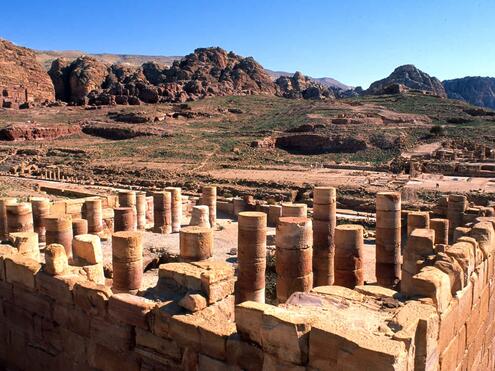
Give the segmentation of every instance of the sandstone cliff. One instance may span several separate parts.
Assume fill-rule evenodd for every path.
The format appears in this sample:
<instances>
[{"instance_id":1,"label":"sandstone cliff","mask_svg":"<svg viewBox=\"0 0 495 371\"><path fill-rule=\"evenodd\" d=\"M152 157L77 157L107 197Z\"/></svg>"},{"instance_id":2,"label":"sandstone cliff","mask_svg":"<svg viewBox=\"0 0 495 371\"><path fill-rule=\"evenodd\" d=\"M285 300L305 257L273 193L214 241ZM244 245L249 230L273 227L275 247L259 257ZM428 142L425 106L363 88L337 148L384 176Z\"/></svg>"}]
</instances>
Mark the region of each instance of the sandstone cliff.
<instances>
[{"instance_id":1,"label":"sandstone cliff","mask_svg":"<svg viewBox=\"0 0 495 371\"><path fill-rule=\"evenodd\" d=\"M23 47L19 47L8 41L0 39L0 107L14 107L26 102L42 102L48 100L53 100L55 97L53 83L48 75L37 61L35 53L31 50Z\"/></svg>"},{"instance_id":2,"label":"sandstone cliff","mask_svg":"<svg viewBox=\"0 0 495 371\"><path fill-rule=\"evenodd\" d=\"M372 83L366 93L369 94L383 94L388 93L390 86L402 86L409 89L425 91L441 97L448 97L441 82L436 78L430 76L413 65L404 65L398 67L386 78ZM397 91L401 89L394 89Z\"/></svg>"},{"instance_id":3,"label":"sandstone cliff","mask_svg":"<svg viewBox=\"0 0 495 371\"><path fill-rule=\"evenodd\" d=\"M491 77L466 77L457 79L442 81L449 98L464 100L474 105L495 109L495 78Z\"/></svg>"}]
</instances>

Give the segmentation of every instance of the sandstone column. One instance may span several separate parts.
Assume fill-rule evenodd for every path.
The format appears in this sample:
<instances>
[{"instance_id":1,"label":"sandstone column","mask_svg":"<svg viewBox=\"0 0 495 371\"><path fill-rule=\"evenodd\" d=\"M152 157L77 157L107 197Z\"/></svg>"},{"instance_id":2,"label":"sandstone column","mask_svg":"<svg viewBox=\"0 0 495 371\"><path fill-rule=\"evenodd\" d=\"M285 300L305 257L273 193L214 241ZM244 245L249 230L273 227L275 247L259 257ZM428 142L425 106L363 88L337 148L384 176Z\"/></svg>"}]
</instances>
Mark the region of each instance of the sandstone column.
<instances>
[{"instance_id":1,"label":"sandstone column","mask_svg":"<svg viewBox=\"0 0 495 371\"><path fill-rule=\"evenodd\" d=\"M267 216L264 212L240 212L238 220L238 279L236 283L236 303L247 301L265 302L265 281L266 259L266 238Z\"/></svg>"},{"instance_id":2,"label":"sandstone column","mask_svg":"<svg viewBox=\"0 0 495 371\"><path fill-rule=\"evenodd\" d=\"M138 192L136 195L136 201L137 229L140 230L145 230L146 226L146 220L147 202L146 193L144 192Z\"/></svg>"},{"instance_id":3,"label":"sandstone column","mask_svg":"<svg viewBox=\"0 0 495 371\"><path fill-rule=\"evenodd\" d=\"M163 191L159 192L154 192L153 195L154 212L153 210L154 218L154 232L157 233L167 234L172 232L172 225L171 202L171 193L168 191Z\"/></svg>"},{"instance_id":4,"label":"sandstone column","mask_svg":"<svg viewBox=\"0 0 495 371\"><path fill-rule=\"evenodd\" d=\"M7 220L7 229L8 233L17 232L27 232L34 231L33 220L32 207L30 203L25 202L6 206Z\"/></svg>"},{"instance_id":5,"label":"sandstone column","mask_svg":"<svg viewBox=\"0 0 495 371\"><path fill-rule=\"evenodd\" d=\"M307 217L307 205L302 203L282 203L282 217Z\"/></svg>"},{"instance_id":6,"label":"sandstone column","mask_svg":"<svg viewBox=\"0 0 495 371\"><path fill-rule=\"evenodd\" d=\"M152 229L154 226L154 200L153 196L149 196L145 198L147 202L146 215L146 229Z\"/></svg>"},{"instance_id":7,"label":"sandstone column","mask_svg":"<svg viewBox=\"0 0 495 371\"><path fill-rule=\"evenodd\" d=\"M37 261L40 261L40 255L38 234L35 232L15 232L9 234L9 238L12 244L18 251L22 255L28 257Z\"/></svg>"},{"instance_id":8,"label":"sandstone column","mask_svg":"<svg viewBox=\"0 0 495 371\"><path fill-rule=\"evenodd\" d=\"M338 225L335 230L335 280L334 284L352 289L356 286L364 284L363 267L363 250L364 244L363 231L363 227L359 225Z\"/></svg>"},{"instance_id":9,"label":"sandstone column","mask_svg":"<svg viewBox=\"0 0 495 371\"><path fill-rule=\"evenodd\" d=\"M336 190L332 187L315 187L313 197L313 263L314 287L321 286L332 285L334 281L334 259L335 249L334 236L336 224Z\"/></svg>"},{"instance_id":10,"label":"sandstone column","mask_svg":"<svg viewBox=\"0 0 495 371\"><path fill-rule=\"evenodd\" d=\"M67 255L66 255L64 246L57 244L52 244L46 246L45 253L45 260L44 271L51 275L60 275L66 273L69 267Z\"/></svg>"},{"instance_id":11,"label":"sandstone column","mask_svg":"<svg viewBox=\"0 0 495 371\"><path fill-rule=\"evenodd\" d=\"M202 189L202 197L201 204L207 206L209 210L209 220L211 227L214 227L216 223L216 217L217 211L216 213L217 193L217 186L204 186Z\"/></svg>"},{"instance_id":12,"label":"sandstone column","mask_svg":"<svg viewBox=\"0 0 495 371\"><path fill-rule=\"evenodd\" d=\"M113 284L112 289L114 293L123 292L129 292L134 293L141 288L143 272L143 259L142 236L141 232L129 231L116 232L112 234L112 254L113 276Z\"/></svg>"},{"instance_id":13,"label":"sandstone column","mask_svg":"<svg viewBox=\"0 0 495 371\"><path fill-rule=\"evenodd\" d=\"M99 198L95 198L93 199L89 199L85 201L84 208L84 217L88 222L88 233L93 234L98 234L103 231L103 221L102 200Z\"/></svg>"},{"instance_id":14,"label":"sandstone column","mask_svg":"<svg viewBox=\"0 0 495 371\"><path fill-rule=\"evenodd\" d=\"M277 297L278 303L284 303L289 298L291 294L297 291L308 292L313 286L312 259L312 224L310 219L303 217L281 217L277 226L276 235L276 266L277 280L276 285Z\"/></svg>"},{"instance_id":15,"label":"sandstone column","mask_svg":"<svg viewBox=\"0 0 495 371\"><path fill-rule=\"evenodd\" d=\"M210 221L209 207L205 205L201 205L199 206L194 206L192 209L192 213L190 223L191 226L197 226L211 228Z\"/></svg>"},{"instance_id":16,"label":"sandstone column","mask_svg":"<svg viewBox=\"0 0 495 371\"><path fill-rule=\"evenodd\" d=\"M170 192L171 194L172 228L172 232L175 233L179 232L181 228L182 218L182 203L181 188L177 187L168 187L164 189Z\"/></svg>"},{"instance_id":17,"label":"sandstone column","mask_svg":"<svg viewBox=\"0 0 495 371\"><path fill-rule=\"evenodd\" d=\"M135 215L133 207L120 207L118 208L114 208L114 232L125 231L136 231L135 227L134 218Z\"/></svg>"},{"instance_id":18,"label":"sandstone column","mask_svg":"<svg viewBox=\"0 0 495 371\"><path fill-rule=\"evenodd\" d=\"M49 216L50 212L51 204L48 198L37 197L33 197L30 201L31 201L33 216L33 220L34 232L38 233L39 243L45 243L45 235L46 231L45 227L43 223L43 219L48 216Z\"/></svg>"},{"instance_id":19,"label":"sandstone column","mask_svg":"<svg viewBox=\"0 0 495 371\"><path fill-rule=\"evenodd\" d=\"M269 205L268 218L268 226L272 227L276 227L278 221L281 216L282 212L282 206L280 205Z\"/></svg>"},{"instance_id":20,"label":"sandstone column","mask_svg":"<svg viewBox=\"0 0 495 371\"><path fill-rule=\"evenodd\" d=\"M50 216L45 218L44 221L46 229L46 245L55 244L60 244L64 246L66 253L68 258L72 257L72 241L73 237L72 224L72 217L69 215L65 215L63 216Z\"/></svg>"},{"instance_id":21,"label":"sandstone column","mask_svg":"<svg viewBox=\"0 0 495 371\"><path fill-rule=\"evenodd\" d=\"M73 235L74 237L78 235L88 234L88 224L87 220L83 219L73 219L72 222Z\"/></svg>"},{"instance_id":22,"label":"sandstone column","mask_svg":"<svg viewBox=\"0 0 495 371\"><path fill-rule=\"evenodd\" d=\"M437 244L441 244L448 245L449 229L449 220L447 219L436 218L430 220L430 227L435 233L435 239L434 243Z\"/></svg>"},{"instance_id":23,"label":"sandstone column","mask_svg":"<svg viewBox=\"0 0 495 371\"><path fill-rule=\"evenodd\" d=\"M205 260L212 256L213 248L213 231L211 228L194 226L189 226L180 230L180 255L181 261L187 262L191 262Z\"/></svg>"},{"instance_id":24,"label":"sandstone column","mask_svg":"<svg viewBox=\"0 0 495 371\"><path fill-rule=\"evenodd\" d=\"M137 228L137 219L136 196L136 192L134 191L119 191L118 196L119 203L119 207L128 207L132 208L134 215L133 221L135 229Z\"/></svg>"},{"instance_id":25,"label":"sandstone column","mask_svg":"<svg viewBox=\"0 0 495 371\"><path fill-rule=\"evenodd\" d=\"M5 198L0 198L0 240L4 240L8 238L7 216L7 211L6 206L8 205L12 205L17 203L17 199L12 197L3 197Z\"/></svg>"},{"instance_id":26,"label":"sandstone column","mask_svg":"<svg viewBox=\"0 0 495 371\"><path fill-rule=\"evenodd\" d=\"M452 241L454 232L457 227L463 226L463 220L464 212L467 207L467 200L466 196L460 195L449 195L448 198L447 214L447 218L449 221L449 240Z\"/></svg>"},{"instance_id":27,"label":"sandstone column","mask_svg":"<svg viewBox=\"0 0 495 371\"><path fill-rule=\"evenodd\" d=\"M401 251L401 194L398 192L378 192L376 199L376 273L377 283L382 286L387 287L392 287L400 281L401 273L401 262L402 258Z\"/></svg>"},{"instance_id":28,"label":"sandstone column","mask_svg":"<svg viewBox=\"0 0 495 371\"><path fill-rule=\"evenodd\" d=\"M427 212L415 211L409 211L407 217L407 236L411 235L411 234L414 229L429 229L430 221L429 213Z\"/></svg>"}]
</instances>

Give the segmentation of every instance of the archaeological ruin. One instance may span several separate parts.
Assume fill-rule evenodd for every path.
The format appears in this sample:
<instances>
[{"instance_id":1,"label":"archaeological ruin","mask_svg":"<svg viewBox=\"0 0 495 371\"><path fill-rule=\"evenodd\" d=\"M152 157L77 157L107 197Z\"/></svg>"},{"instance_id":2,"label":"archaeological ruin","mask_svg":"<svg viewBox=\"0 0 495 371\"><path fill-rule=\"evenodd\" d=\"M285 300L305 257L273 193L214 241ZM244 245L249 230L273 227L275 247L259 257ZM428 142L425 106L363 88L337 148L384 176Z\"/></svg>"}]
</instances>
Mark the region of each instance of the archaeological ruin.
<instances>
[{"instance_id":1,"label":"archaeological ruin","mask_svg":"<svg viewBox=\"0 0 495 371\"><path fill-rule=\"evenodd\" d=\"M495 366L495 287L494 283L495 209L475 204L462 195L446 194L433 210L407 210L402 207L400 192L378 192L372 226L339 218L338 193L333 187L314 187L311 203L268 203L250 196L229 198L217 196L217 186L203 186L201 194L191 194L176 187L157 189L106 189L105 194L87 194L70 198L53 198L53 190L45 188L46 197L8 197L0 199L0 302L0 362L7 369L36 370L406 370L489 370ZM152 255L156 245L168 237L177 248L175 255ZM224 229L234 228L233 238L222 242ZM227 253L220 251L221 242L228 247Z\"/></svg>"}]
</instances>

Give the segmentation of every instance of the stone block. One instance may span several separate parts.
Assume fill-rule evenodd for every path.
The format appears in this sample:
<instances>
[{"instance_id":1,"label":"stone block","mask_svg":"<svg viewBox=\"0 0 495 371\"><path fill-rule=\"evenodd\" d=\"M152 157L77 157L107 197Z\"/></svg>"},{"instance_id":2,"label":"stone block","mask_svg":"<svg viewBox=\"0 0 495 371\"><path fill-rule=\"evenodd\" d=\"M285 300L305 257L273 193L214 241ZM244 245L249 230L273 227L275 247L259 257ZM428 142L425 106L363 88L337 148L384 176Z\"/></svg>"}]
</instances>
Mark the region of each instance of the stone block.
<instances>
[{"instance_id":1,"label":"stone block","mask_svg":"<svg viewBox=\"0 0 495 371\"><path fill-rule=\"evenodd\" d=\"M118 293L120 294L115 294L110 297L108 303L108 311L110 318L127 325L131 325L145 329L148 329L148 324L147 317L150 312L157 305L152 301L141 297L126 293Z\"/></svg>"},{"instance_id":2,"label":"stone block","mask_svg":"<svg viewBox=\"0 0 495 371\"><path fill-rule=\"evenodd\" d=\"M205 297L200 294L196 294L188 293L180 300L178 304L182 307L191 312L195 312L199 311L203 309L208 305L207 300Z\"/></svg>"},{"instance_id":3,"label":"stone block","mask_svg":"<svg viewBox=\"0 0 495 371\"><path fill-rule=\"evenodd\" d=\"M19 307L27 309L30 312L38 315L45 318L52 318L52 309L53 299L45 295L37 293L34 293L30 290L28 290L21 286L14 285L13 292L14 300L14 304Z\"/></svg>"},{"instance_id":4,"label":"stone block","mask_svg":"<svg viewBox=\"0 0 495 371\"><path fill-rule=\"evenodd\" d=\"M261 348L249 342L243 341L238 334L234 334L227 339L226 350L227 363L238 366L247 371L256 371L262 369L263 365L263 360L264 354Z\"/></svg>"},{"instance_id":5,"label":"stone block","mask_svg":"<svg viewBox=\"0 0 495 371\"><path fill-rule=\"evenodd\" d=\"M62 327L63 327L84 337L90 337L90 330L92 319L90 316L78 308L74 306L60 305L62 304L55 303L53 307L53 321Z\"/></svg>"},{"instance_id":6,"label":"stone block","mask_svg":"<svg viewBox=\"0 0 495 371\"><path fill-rule=\"evenodd\" d=\"M89 265L101 263L103 262L103 257L100 239L97 235L87 234L82 235L74 236L72 247L74 260L76 264L83 265Z\"/></svg>"},{"instance_id":7,"label":"stone block","mask_svg":"<svg viewBox=\"0 0 495 371\"><path fill-rule=\"evenodd\" d=\"M9 245L0 245L0 281L5 281L6 277L5 276L5 265L4 261L5 257L17 254L17 249L16 249Z\"/></svg>"},{"instance_id":8,"label":"stone block","mask_svg":"<svg viewBox=\"0 0 495 371\"><path fill-rule=\"evenodd\" d=\"M209 321L205 317L205 325L198 325L200 336L201 352L217 359L226 360L226 348L227 338L235 332L235 325L233 322L225 321Z\"/></svg>"},{"instance_id":9,"label":"stone block","mask_svg":"<svg viewBox=\"0 0 495 371\"><path fill-rule=\"evenodd\" d=\"M107 312L107 307L108 301L112 294L110 287L104 285L100 285L87 281L85 282L80 282L75 285L73 289L73 293L75 305L87 313L93 316L105 316Z\"/></svg>"},{"instance_id":10,"label":"stone block","mask_svg":"<svg viewBox=\"0 0 495 371\"><path fill-rule=\"evenodd\" d=\"M437 268L433 267L425 267L417 274L412 279L412 283L413 287L411 289L412 295L428 297L433 299L439 313L443 313L448 307L452 298L449 276Z\"/></svg>"},{"instance_id":11,"label":"stone block","mask_svg":"<svg viewBox=\"0 0 495 371\"><path fill-rule=\"evenodd\" d=\"M264 351L274 355L281 360L297 364L306 364L308 357L309 332L311 329L310 318L306 315L273 306L264 311L262 319L261 334L261 343Z\"/></svg>"},{"instance_id":12,"label":"stone block","mask_svg":"<svg viewBox=\"0 0 495 371\"><path fill-rule=\"evenodd\" d=\"M121 325L108 322L100 318L96 317L91 319L90 336L91 340L117 352L128 353L134 345L134 340L132 326L128 325Z\"/></svg>"},{"instance_id":13,"label":"stone block","mask_svg":"<svg viewBox=\"0 0 495 371\"><path fill-rule=\"evenodd\" d=\"M114 351L113 349L97 343L91 343L88 350L88 362L90 366L96 368L94 369L109 371L140 371L141 369L139 359L133 356L132 353L127 352L123 353Z\"/></svg>"},{"instance_id":14,"label":"stone block","mask_svg":"<svg viewBox=\"0 0 495 371\"><path fill-rule=\"evenodd\" d=\"M231 278L213 283L207 287L205 292L207 296L208 300L208 305L210 305L221 300L234 293L235 282L236 282L234 278Z\"/></svg>"},{"instance_id":15,"label":"stone block","mask_svg":"<svg viewBox=\"0 0 495 371\"><path fill-rule=\"evenodd\" d=\"M207 356L203 354L199 354L198 361L198 370L219 371L232 371L232 367L226 363ZM237 371L235 368L233 370Z\"/></svg>"},{"instance_id":16,"label":"stone block","mask_svg":"<svg viewBox=\"0 0 495 371\"><path fill-rule=\"evenodd\" d=\"M170 318L169 325L169 337L173 339L182 347L187 347L199 351L201 347L200 338L199 326L203 325L204 321L203 317L197 314L183 315L176 315Z\"/></svg>"},{"instance_id":17,"label":"stone block","mask_svg":"<svg viewBox=\"0 0 495 371\"><path fill-rule=\"evenodd\" d=\"M45 250L45 262L44 271L52 275L57 275L66 273L69 269L68 260L64 246L60 244L49 244Z\"/></svg>"},{"instance_id":18,"label":"stone block","mask_svg":"<svg viewBox=\"0 0 495 371\"><path fill-rule=\"evenodd\" d=\"M34 290L36 286L35 281L35 275L39 272L41 268L41 264L35 260L21 255L11 255L4 258L6 274L6 281L10 283L19 284L26 288Z\"/></svg>"},{"instance_id":19,"label":"stone block","mask_svg":"<svg viewBox=\"0 0 495 371\"><path fill-rule=\"evenodd\" d=\"M181 358L181 350L173 340L168 339L164 338L154 335L148 331L140 328L136 328L136 347L142 347L150 349L175 360L179 361Z\"/></svg>"},{"instance_id":20,"label":"stone block","mask_svg":"<svg viewBox=\"0 0 495 371\"><path fill-rule=\"evenodd\" d=\"M153 309L149 317L150 323L150 327L155 335L162 337L170 337L170 321L173 315L182 314L184 310L174 301L165 301L167 302L160 303Z\"/></svg>"},{"instance_id":21,"label":"stone block","mask_svg":"<svg viewBox=\"0 0 495 371\"><path fill-rule=\"evenodd\" d=\"M75 285L80 282L84 282L84 278L78 275L69 274L53 276L45 272L39 272L36 276L36 286L39 292L49 296L54 299L57 303L71 305L73 304L73 295L72 291Z\"/></svg>"},{"instance_id":22,"label":"stone block","mask_svg":"<svg viewBox=\"0 0 495 371\"><path fill-rule=\"evenodd\" d=\"M298 365L288 362L286 362L270 354L265 353L263 360L263 371L306 371L306 368L304 366Z\"/></svg>"},{"instance_id":23,"label":"stone block","mask_svg":"<svg viewBox=\"0 0 495 371\"><path fill-rule=\"evenodd\" d=\"M252 341L261 347L261 329L263 322L263 315L264 311L269 310L272 306L262 303L250 301L247 301L235 306L235 321L238 333L239 333L242 339Z\"/></svg>"}]
</instances>

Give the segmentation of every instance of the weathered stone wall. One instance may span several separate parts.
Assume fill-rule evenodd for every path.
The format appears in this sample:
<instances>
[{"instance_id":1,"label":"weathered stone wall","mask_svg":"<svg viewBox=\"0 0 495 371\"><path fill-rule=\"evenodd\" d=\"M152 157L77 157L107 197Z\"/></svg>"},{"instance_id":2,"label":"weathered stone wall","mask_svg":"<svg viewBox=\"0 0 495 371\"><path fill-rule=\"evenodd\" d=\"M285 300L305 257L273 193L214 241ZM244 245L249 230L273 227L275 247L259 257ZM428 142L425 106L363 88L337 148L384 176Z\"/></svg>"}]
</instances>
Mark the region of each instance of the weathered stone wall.
<instances>
[{"instance_id":1,"label":"weathered stone wall","mask_svg":"<svg viewBox=\"0 0 495 371\"><path fill-rule=\"evenodd\" d=\"M234 306L234 271L228 264L209 261L160 265L158 285L138 294L112 293L111 280L106 285L94 283L76 267L70 267L55 275L42 264L8 245L0 245L0 359L5 367L23 370L283 370L491 370L495 367L495 310L494 279L495 217L475 216L468 224L460 227L465 234L447 246L433 244L435 234L425 229L415 229L406 248L415 253L417 273L412 276L413 289L407 294L374 285L356 286L353 290L338 286L322 286L305 293L295 292L285 304L278 306L248 301ZM467 215L473 210L467 208L463 213Z\"/></svg>"}]
</instances>

